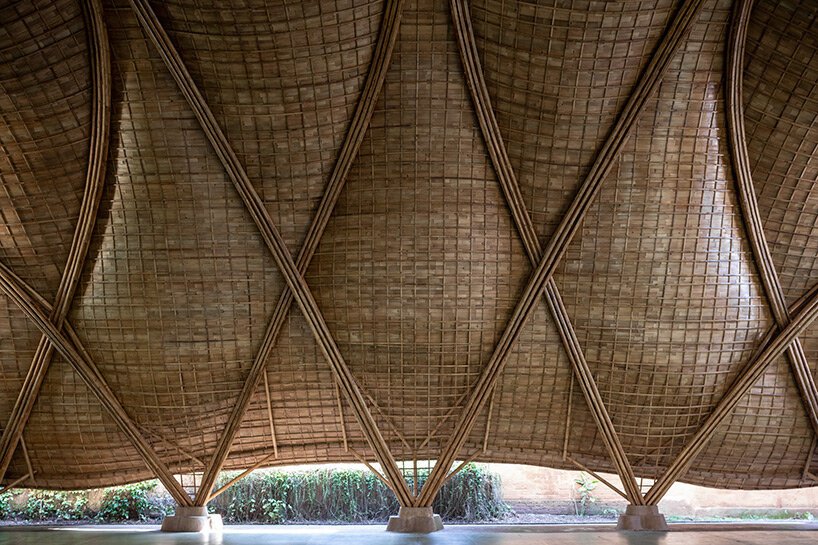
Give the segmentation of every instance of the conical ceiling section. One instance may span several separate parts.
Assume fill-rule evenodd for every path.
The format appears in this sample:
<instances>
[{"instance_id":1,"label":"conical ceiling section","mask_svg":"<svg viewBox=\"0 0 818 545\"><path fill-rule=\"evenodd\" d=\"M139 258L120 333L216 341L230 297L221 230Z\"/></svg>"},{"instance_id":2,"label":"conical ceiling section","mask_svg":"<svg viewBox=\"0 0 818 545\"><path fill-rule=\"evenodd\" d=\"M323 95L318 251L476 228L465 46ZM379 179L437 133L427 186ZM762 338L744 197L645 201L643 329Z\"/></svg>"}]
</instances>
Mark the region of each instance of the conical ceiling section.
<instances>
[{"instance_id":1,"label":"conical ceiling section","mask_svg":"<svg viewBox=\"0 0 818 545\"><path fill-rule=\"evenodd\" d=\"M789 303L793 303L818 282L818 154L818 43L812 35L818 23L818 5L810 1L782 3L762 0L755 2L747 32L743 93L745 112L746 137L752 174L765 234L783 291Z\"/></svg>"},{"instance_id":2,"label":"conical ceiling section","mask_svg":"<svg viewBox=\"0 0 818 545\"><path fill-rule=\"evenodd\" d=\"M529 267L492 169L470 102L447 6L444 2L408 2L405 6L393 61L367 135L306 278L346 359L372 403L373 411L396 456L410 458L437 452L459 414L464 401L505 324Z\"/></svg>"},{"instance_id":3,"label":"conical ceiling section","mask_svg":"<svg viewBox=\"0 0 818 545\"><path fill-rule=\"evenodd\" d=\"M722 2L702 13L688 40L673 61L654 99L648 102L613 171L604 184L556 278L607 407L625 449L640 474L656 477L710 412L737 370L746 362L770 321L743 229L738 203L728 163L721 90L729 2Z\"/></svg>"},{"instance_id":4,"label":"conical ceiling section","mask_svg":"<svg viewBox=\"0 0 818 545\"><path fill-rule=\"evenodd\" d=\"M357 0L340 3L334 0L270 3L263 0L253 0L233 5L217 0L175 0L155 4L158 14L254 185L293 255L297 254L336 160L366 78L383 13L383 2L379 0Z\"/></svg>"},{"instance_id":5,"label":"conical ceiling section","mask_svg":"<svg viewBox=\"0 0 818 545\"><path fill-rule=\"evenodd\" d=\"M205 457L216 441L241 385L283 284L252 220L192 113L158 55L143 34L128 4L106 11L113 61L113 114L108 179L82 284L84 288L76 297L71 320L101 372L136 423L161 436L172 437L197 457Z\"/></svg>"},{"instance_id":6,"label":"conical ceiling section","mask_svg":"<svg viewBox=\"0 0 818 545\"><path fill-rule=\"evenodd\" d=\"M616 117L663 32L677 4L673 0L627 1L583 1L539 3L478 0L470 3L476 42L493 108L525 201L541 241L547 242L565 212L583 178L614 123Z\"/></svg>"},{"instance_id":7,"label":"conical ceiling section","mask_svg":"<svg viewBox=\"0 0 818 545\"><path fill-rule=\"evenodd\" d=\"M34 480L25 484L51 488L85 488L107 486L147 479L155 478L130 442L72 367L60 355L55 355L36 404L25 430L24 437L35 472ZM178 452L166 457L168 461L179 460L180 456ZM20 466L21 456L18 448L16 463Z\"/></svg>"},{"instance_id":8,"label":"conical ceiling section","mask_svg":"<svg viewBox=\"0 0 818 545\"><path fill-rule=\"evenodd\" d=\"M685 476L685 481L711 486L715 484L724 488L776 489L815 485L815 481L803 479L808 455L812 453L813 433L801 402L798 391L790 373L788 360L783 357L773 363L758 382L742 399L731 415L723 422Z\"/></svg>"},{"instance_id":9,"label":"conical ceiling section","mask_svg":"<svg viewBox=\"0 0 818 545\"><path fill-rule=\"evenodd\" d=\"M0 151L0 179L2 186L0 193L0 259L46 298L52 300L57 290L70 247L82 197L88 159L92 92L87 54L86 29L80 2L73 0L59 0L54 2L9 3L0 9L3 30L0 34Z\"/></svg>"}]
</instances>

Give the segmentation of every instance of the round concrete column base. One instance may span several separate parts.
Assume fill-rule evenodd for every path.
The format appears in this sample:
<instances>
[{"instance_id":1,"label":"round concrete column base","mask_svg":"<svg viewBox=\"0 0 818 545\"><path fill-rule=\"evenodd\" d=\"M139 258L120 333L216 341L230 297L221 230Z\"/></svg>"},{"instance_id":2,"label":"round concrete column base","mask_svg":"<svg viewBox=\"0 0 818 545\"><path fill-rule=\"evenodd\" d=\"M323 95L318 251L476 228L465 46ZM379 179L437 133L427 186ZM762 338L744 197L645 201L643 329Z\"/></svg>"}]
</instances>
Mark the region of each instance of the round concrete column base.
<instances>
[{"instance_id":1,"label":"round concrete column base","mask_svg":"<svg viewBox=\"0 0 818 545\"><path fill-rule=\"evenodd\" d=\"M434 514L431 507L400 507L398 515L390 517L387 527L387 531L405 533L430 533L444 529L440 515Z\"/></svg>"},{"instance_id":2,"label":"round concrete column base","mask_svg":"<svg viewBox=\"0 0 818 545\"><path fill-rule=\"evenodd\" d=\"M624 514L620 515L617 526L617 530L648 531L668 531L668 526L666 521L664 515L660 514L656 505L628 505Z\"/></svg>"},{"instance_id":3,"label":"round concrete column base","mask_svg":"<svg viewBox=\"0 0 818 545\"><path fill-rule=\"evenodd\" d=\"M161 532L200 532L221 531L223 527L221 515L214 515L208 514L206 507L202 506L184 507L178 506L174 515L165 517L162 523Z\"/></svg>"}]
</instances>

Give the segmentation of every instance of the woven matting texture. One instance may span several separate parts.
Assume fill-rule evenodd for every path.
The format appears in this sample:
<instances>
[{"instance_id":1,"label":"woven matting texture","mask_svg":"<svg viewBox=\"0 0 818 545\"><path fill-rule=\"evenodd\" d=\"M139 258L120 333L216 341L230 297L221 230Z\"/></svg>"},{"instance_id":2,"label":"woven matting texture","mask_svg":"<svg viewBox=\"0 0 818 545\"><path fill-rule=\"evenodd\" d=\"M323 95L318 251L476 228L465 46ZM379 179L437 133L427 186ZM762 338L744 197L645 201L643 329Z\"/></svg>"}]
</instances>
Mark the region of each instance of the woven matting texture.
<instances>
[{"instance_id":1,"label":"woven matting texture","mask_svg":"<svg viewBox=\"0 0 818 545\"><path fill-rule=\"evenodd\" d=\"M632 474L652 482L669 473L684 481L719 487L786 488L818 485L817 324L811 323L818 281L818 9L814 2L769 0L735 1L317 0L313 2L269 0L60 0L0 2L0 402L2 482L54 488L94 487L151 478L157 466L179 475L306 462L365 461L404 473L411 497L421 498L413 474L440 459L501 461ZM750 385L741 380L793 321L810 376L797 375L798 357L781 348ZM531 305L522 304L542 259L552 264ZM743 171L751 175L750 194L738 187ZM104 173L97 199L92 198L95 173ZM760 234L764 253L750 242L749 232ZM729 136L739 120L741 142ZM735 54L739 79L729 77Z\"/></svg>"}]
</instances>

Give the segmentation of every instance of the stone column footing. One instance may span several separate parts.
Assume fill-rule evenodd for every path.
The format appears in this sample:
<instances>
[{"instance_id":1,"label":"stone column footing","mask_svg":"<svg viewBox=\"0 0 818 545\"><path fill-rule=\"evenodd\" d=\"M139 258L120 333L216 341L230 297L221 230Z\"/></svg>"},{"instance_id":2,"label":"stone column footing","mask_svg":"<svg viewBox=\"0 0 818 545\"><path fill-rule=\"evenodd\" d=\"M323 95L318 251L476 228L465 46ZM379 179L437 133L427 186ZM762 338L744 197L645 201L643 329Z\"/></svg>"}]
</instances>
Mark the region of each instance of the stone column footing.
<instances>
[{"instance_id":1,"label":"stone column footing","mask_svg":"<svg viewBox=\"0 0 818 545\"><path fill-rule=\"evenodd\" d=\"M444 529L440 515L434 514L431 507L400 507L398 515L390 517L386 530L391 532L408 533L430 533Z\"/></svg>"},{"instance_id":2,"label":"stone column footing","mask_svg":"<svg viewBox=\"0 0 818 545\"><path fill-rule=\"evenodd\" d=\"M668 531L668 526L664 516L659 511L657 505L628 505L624 514L620 515L617 526L617 530L644 531Z\"/></svg>"},{"instance_id":3,"label":"stone column footing","mask_svg":"<svg viewBox=\"0 0 818 545\"><path fill-rule=\"evenodd\" d=\"M175 514L164 518L161 528L161 532L202 532L221 531L223 527L221 515L208 514L206 506L195 506L187 507L177 506Z\"/></svg>"}]
</instances>

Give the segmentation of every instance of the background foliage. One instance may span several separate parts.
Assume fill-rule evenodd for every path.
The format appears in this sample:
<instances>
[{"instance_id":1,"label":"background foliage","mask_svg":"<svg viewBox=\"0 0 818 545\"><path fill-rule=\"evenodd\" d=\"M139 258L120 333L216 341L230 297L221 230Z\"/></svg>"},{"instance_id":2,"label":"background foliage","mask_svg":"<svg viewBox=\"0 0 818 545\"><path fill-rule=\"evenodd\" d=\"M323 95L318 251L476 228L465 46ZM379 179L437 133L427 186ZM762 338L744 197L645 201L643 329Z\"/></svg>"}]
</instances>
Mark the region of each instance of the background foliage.
<instances>
[{"instance_id":1,"label":"background foliage","mask_svg":"<svg viewBox=\"0 0 818 545\"><path fill-rule=\"evenodd\" d=\"M210 512L222 514L226 522L282 523L287 522L385 522L389 516L398 513L398 504L393 493L368 470L348 469L319 469L303 471L259 471L248 476L214 500L209 506ZM104 489L70 492L38 490L14 490L0 494L0 519L31 522L88 520L101 522L158 521L165 515L173 512L175 504L166 491L155 480ZM499 478L481 466L470 463L444 486L433 507L447 521L480 521L497 519L510 511L501 498ZM219 478L217 489L236 474L226 473ZM428 476L428 469L417 474L420 487Z\"/></svg>"}]
</instances>

